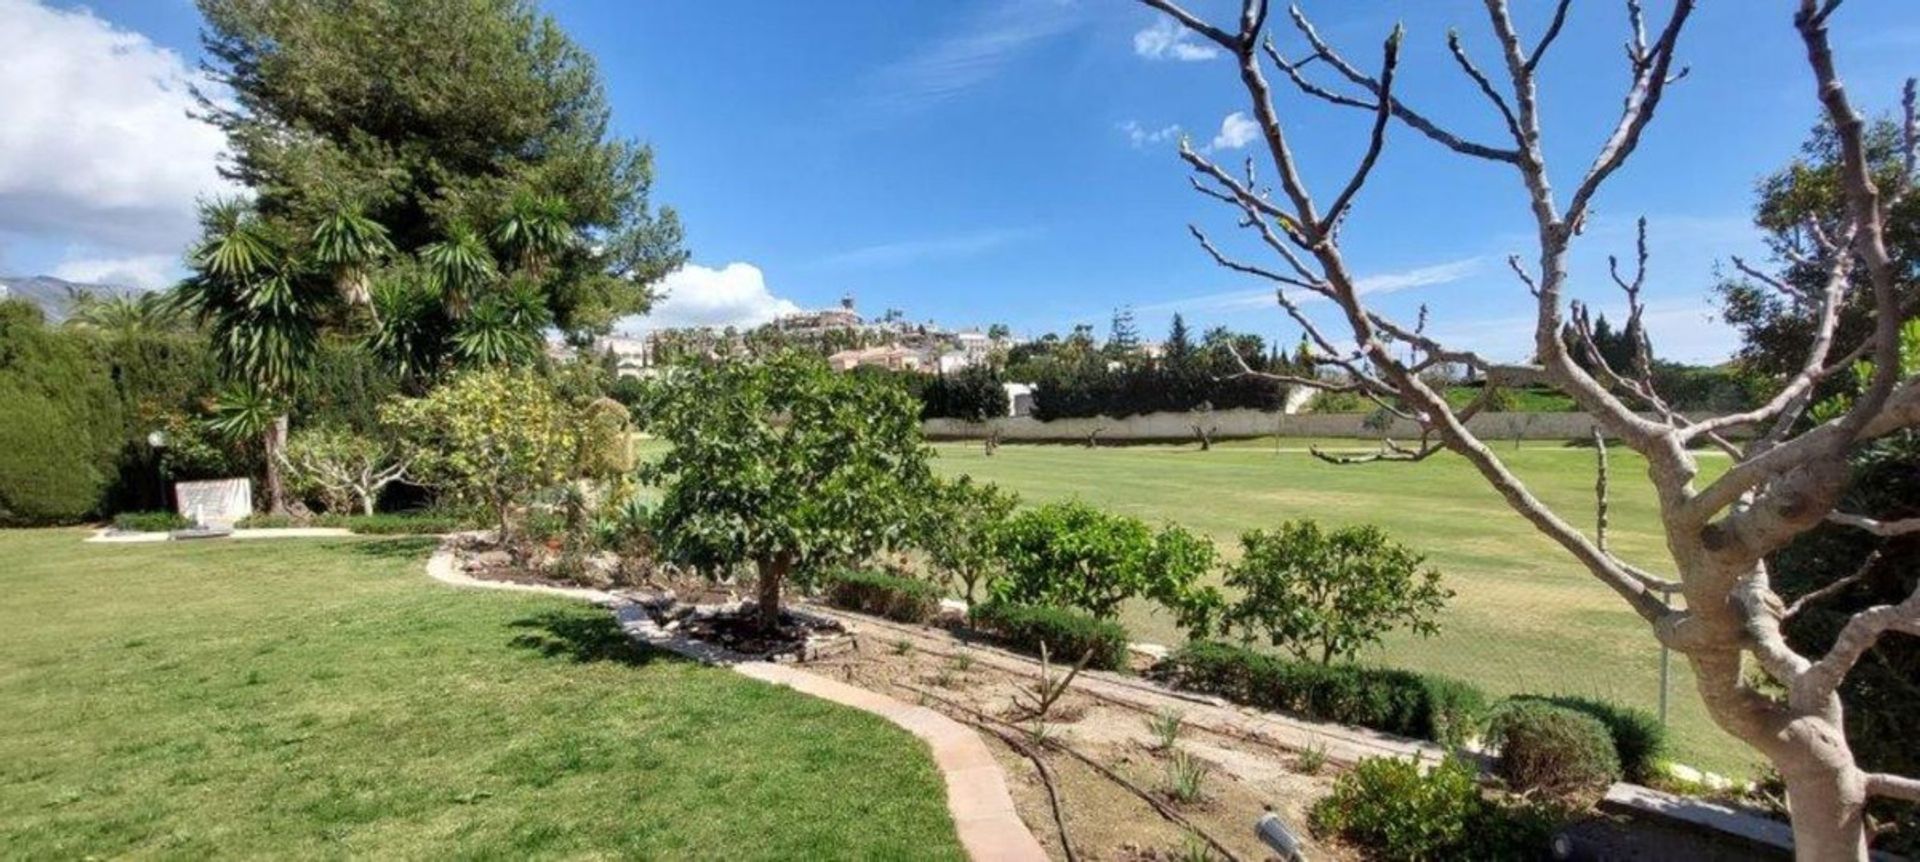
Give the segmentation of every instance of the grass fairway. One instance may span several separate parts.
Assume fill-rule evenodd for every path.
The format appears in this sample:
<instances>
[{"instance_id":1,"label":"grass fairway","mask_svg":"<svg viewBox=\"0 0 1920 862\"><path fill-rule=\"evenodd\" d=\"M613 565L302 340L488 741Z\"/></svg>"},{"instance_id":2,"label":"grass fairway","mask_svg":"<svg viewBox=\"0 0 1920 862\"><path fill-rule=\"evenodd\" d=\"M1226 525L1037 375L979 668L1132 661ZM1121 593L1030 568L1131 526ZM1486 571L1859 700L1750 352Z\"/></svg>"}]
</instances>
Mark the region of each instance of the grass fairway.
<instances>
[{"instance_id":1,"label":"grass fairway","mask_svg":"<svg viewBox=\"0 0 1920 862\"><path fill-rule=\"evenodd\" d=\"M602 611L562 600L459 591L428 581L421 568L430 542L419 540L300 540L84 546L80 530L0 531L0 859L161 857L170 858L961 858L939 778L920 742L884 720L717 670L643 654L630 646Z\"/></svg>"},{"instance_id":2,"label":"grass fairway","mask_svg":"<svg viewBox=\"0 0 1920 862\"><path fill-rule=\"evenodd\" d=\"M1192 446L1149 445L1088 449L1075 446L1005 445L989 459L977 443L940 444L938 465L947 473L966 473L1016 491L1029 501L1078 498L1152 521L1176 521L1212 535L1226 554L1237 557L1239 532L1310 516L1330 524L1376 523L1427 556L1456 592L1435 638L1394 637L1365 660L1463 678L1496 695L1523 692L1588 694L1653 710L1658 702L1659 651L1649 632L1619 598L1513 512L1464 460L1446 453L1423 462L1335 466L1306 455L1307 440L1226 442L1205 453ZM1495 448L1541 497L1574 523L1590 524L1593 510L1594 451L1535 442L1516 450L1504 442ZM1614 481L1610 543L1621 556L1662 572L1662 541L1643 459L1618 447L1611 451ZM1753 759L1748 749L1710 724L1683 661L1674 661L1670 716L1680 761L1744 778ZM1170 621L1141 607L1129 609L1125 621L1141 639L1178 642ZM1714 474L1725 462L1703 455L1703 471ZM1348 449L1368 444L1349 440L1323 442Z\"/></svg>"}]
</instances>

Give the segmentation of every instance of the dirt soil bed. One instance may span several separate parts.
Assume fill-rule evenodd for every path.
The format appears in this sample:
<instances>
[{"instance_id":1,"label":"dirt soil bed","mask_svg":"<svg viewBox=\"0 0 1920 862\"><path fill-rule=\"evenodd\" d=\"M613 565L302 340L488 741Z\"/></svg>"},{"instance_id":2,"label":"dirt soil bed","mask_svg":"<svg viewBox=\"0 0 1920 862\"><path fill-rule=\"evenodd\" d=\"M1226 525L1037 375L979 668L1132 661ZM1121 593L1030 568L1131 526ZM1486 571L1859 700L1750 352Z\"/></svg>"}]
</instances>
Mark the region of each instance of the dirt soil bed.
<instances>
[{"instance_id":1,"label":"dirt soil bed","mask_svg":"<svg viewBox=\"0 0 1920 862\"><path fill-rule=\"evenodd\" d=\"M942 632L924 639L870 626L858 630L858 649L806 664L809 670L941 711L958 720L989 729L982 733L1003 769L1020 815L1054 858L1067 859L1045 782L1033 761L1001 735L1010 735L1048 764L1073 852L1080 860L1181 860L1202 840L1193 831L1163 815L1155 806L1096 768L1054 747L1031 743L1035 721L1022 709L1016 693L1035 684L1039 664L1024 676L978 659L975 648L944 641ZM1308 859L1361 859L1353 849L1308 835L1307 809L1331 791L1334 768L1329 764L1313 775L1298 767L1299 752L1184 725L1174 745L1207 768L1199 802L1178 802L1168 791L1172 752L1160 748L1147 724L1153 713L1071 691L1050 708L1046 735L1089 758L1153 797L1243 860L1269 859L1272 854L1253 834L1253 825L1266 809L1274 811L1305 842ZM1055 666L1054 673L1063 676L1070 668Z\"/></svg>"}]
</instances>

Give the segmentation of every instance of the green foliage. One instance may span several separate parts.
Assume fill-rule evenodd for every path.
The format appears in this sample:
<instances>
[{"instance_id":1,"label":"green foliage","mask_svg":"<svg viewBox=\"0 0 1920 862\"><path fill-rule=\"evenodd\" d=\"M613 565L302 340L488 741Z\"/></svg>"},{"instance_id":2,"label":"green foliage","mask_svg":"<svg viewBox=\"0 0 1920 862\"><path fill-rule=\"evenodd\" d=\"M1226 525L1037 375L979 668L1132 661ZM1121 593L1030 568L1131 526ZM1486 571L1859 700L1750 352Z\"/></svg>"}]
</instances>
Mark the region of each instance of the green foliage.
<instances>
[{"instance_id":1,"label":"green foliage","mask_svg":"<svg viewBox=\"0 0 1920 862\"><path fill-rule=\"evenodd\" d=\"M1398 670L1292 661L1219 642L1197 641L1181 647L1156 669L1156 674L1184 688L1216 695L1250 706L1294 713L1311 719L1363 726L1386 732L1453 745L1465 742L1478 728L1485 711L1485 697L1471 685L1446 678Z\"/></svg>"},{"instance_id":2,"label":"green foliage","mask_svg":"<svg viewBox=\"0 0 1920 862\"><path fill-rule=\"evenodd\" d=\"M1128 651L1128 634L1119 624L1062 608L1023 605L994 601L975 608L975 623L1015 649L1037 656L1043 643L1050 654L1075 661L1082 655L1090 655L1086 667L1108 670L1120 670L1126 667Z\"/></svg>"},{"instance_id":3,"label":"green foliage","mask_svg":"<svg viewBox=\"0 0 1920 862\"><path fill-rule=\"evenodd\" d=\"M1367 857L1385 862L1422 862L1445 859L1512 860L1542 858L1553 829L1552 821L1528 810L1510 811L1481 796L1474 766L1451 755L1427 771L1415 759L1366 758L1336 780L1332 793L1314 805L1309 815L1314 829L1322 834L1337 835L1366 851Z\"/></svg>"},{"instance_id":4,"label":"green foliage","mask_svg":"<svg viewBox=\"0 0 1920 862\"><path fill-rule=\"evenodd\" d=\"M907 623L925 623L938 612L941 592L928 582L872 571L840 568L825 575L827 601L835 606Z\"/></svg>"},{"instance_id":5,"label":"green foliage","mask_svg":"<svg viewBox=\"0 0 1920 862\"><path fill-rule=\"evenodd\" d=\"M1165 791L1174 801L1186 804L1198 803L1204 798L1206 782L1212 772L1206 762L1182 749L1174 749L1168 759Z\"/></svg>"},{"instance_id":6,"label":"green foliage","mask_svg":"<svg viewBox=\"0 0 1920 862\"><path fill-rule=\"evenodd\" d=\"M955 373L938 375L924 381L918 393L922 403L921 418L950 418L968 421L981 421L991 418L1008 416L1009 402L1001 377L992 369L984 366L973 366Z\"/></svg>"},{"instance_id":7,"label":"green foliage","mask_svg":"<svg viewBox=\"0 0 1920 862\"><path fill-rule=\"evenodd\" d=\"M952 480L934 480L924 507L917 543L926 551L934 569L949 578L961 588L962 597L971 605L977 600L976 587L984 580L989 581L1003 570L1003 558L996 543L1005 523L1017 504L1019 498L994 486L963 476Z\"/></svg>"},{"instance_id":8,"label":"green foliage","mask_svg":"<svg viewBox=\"0 0 1920 862\"><path fill-rule=\"evenodd\" d=\"M1168 707L1145 719L1145 726L1153 740L1155 749L1168 752L1173 749L1184 726L1184 712Z\"/></svg>"},{"instance_id":9,"label":"green foliage","mask_svg":"<svg viewBox=\"0 0 1920 862\"><path fill-rule=\"evenodd\" d=\"M103 365L88 349L83 338L44 327L38 310L26 302L0 302L0 406L0 490L0 524L64 523L79 520L96 511L113 476L125 434L120 400Z\"/></svg>"},{"instance_id":10,"label":"green foliage","mask_svg":"<svg viewBox=\"0 0 1920 862\"><path fill-rule=\"evenodd\" d=\"M160 511L145 511L121 512L115 515L112 521L113 529L131 532L167 532L192 526L191 521L177 512L164 510Z\"/></svg>"},{"instance_id":11,"label":"green foliage","mask_svg":"<svg viewBox=\"0 0 1920 862\"><path fill-rule=\"evenodd\" d=\"M289 438L284 453L290 489L305 498L318 500L328 512L372 515L382 488L403 477L406 464L390 437L363 434L338 426L316 426L295 431Z\"/></svg>"},{"instance_id":12,"label":"green foliage","mask_svg":"<svg viewBox=\"0 0 1920 862\"><path fill-rule=\"evenodd\" d=\"M414 475L460 502L484 505L494 516L504 541L514 535L516 505L524 504L533 493L569 480L576 462L579 436L577 412L564 403L541 377L523 371L487 370L464 372L421 398L393 400L382 411L383 419L398 432L414 457Z\"/></svg>"},{"instance_id":13,"label":"green foliage","mask_svg":"<svg viewBox=\"0 0 1920 862\"><path fill-rule=\"evenodd\" d=\"M1440 572L1421 568L1424 558L1396 542L1374 525L1353 526L1326 531L1311 519L1285 522L1277 531L1255 530L1241 535L1242 558L1227 569L1224 582L1241 597L1222 614L1224 630L1248 644L1262 639L1299 657L1329 663L1335 658L1352 659L1363 647L1378 643L1386 632L1403 627L1426 637L1438 632L1437 615L1454 593L1440 586Z\"/></svg>"},{"instance_id":14,"label":"green foliage","mask_svg":"<svg viewBox=\"0 0 1920 862\"><path fill-rule=\"evenodd\" d=\"M1654 714L1646 710L1623 706L1596 699L1567 696L1520 695L1509 698L1509 702L1539 702L1579 712L1598 720L1607 730L1621 770L1626 780L1644 784L1660 775L1660 764L1668 756L1668 730Z\"/></svg>"},{"instance_id":15,"label":"green foliage","mask_svg":"<svg viewBox=\"0 0 1920 862\"><path fill-rule=\"evenodd\" d=\"M256 513L235 523L237 527L246 529L298 527L344 528L360 534L375 535L437 535L471 529L477 524L471 519L438 511L377 513L372 515L325 513L299 520L291 516Z\"/></svg>"},{"instance_id":16,"label":"green foliage","mask_svg":"<svg viewBox=\"0 0 1920 862\"><path fill-rule=\"evenodd\" d=\"M1155 533L1140 519L1113 514L1078 501L1048 504L1016 513L999 531L998 543L1007 574L990 582L989 590L994 601L1075 608L1103 619L1113 619L1124 600L1146 596L1186 616L1205 607L1205 594L1197 582L1214 564L1216 555L1210 541L1172 524Z\"/></svg>"},{"instance_id":17,"label":"green foliage","mask_svg":"<svg viewBox=\"0 0 1920 862\"><path fill-rule=\"evenodd\" d=\"M646 480L664 489L655 520L669 558L707 568L751 561L807 571L828 565L857 562L882 549L906 543L915 522L913 513L931 488L930 451L921 439L916 407L904 390L859 376L834 374L820 360L787 352L763 362L733 362L676 368L647 407L649 430L672 444L666 454L642 471Z\"/></svg>"},{"instance_id":18,"label":"green foliage","mask_svg":"<svg viewBox=\"0 0 1920 862\"><path fill-rule=\"evenodd\" d=\"M320 282L354 285L390 251L402 262L443 241L468 251L468 271L516 269L536 281L544 316L575 340L604 331L619 317L647 309L651 286L686 260L675 213L651 208L652 158L645 145L608 137L610 114L594 62L547 17L523 0L345 0L322 4L293 0L200 0L210 72L233 98L202 102L209 119L227 134L237 180L254 192L261 211L311 248ZM449 313L427 322L443 348L445 329L484 302L483 283L463 278L432 285ZM400 318L418 330L420 318Z\"/></svg>"},{"instance_id":19,"label":"green foliage","mask_svg":"<svg viewBox=\"0 0 1920 862\"><path fill-rule=\"evenodd\" d=\"M1542 701L1514 700L1497 709L1489 723L1488 741L1500 750L1499 773L1515 790L1563 793L1607 786L1621 776L1621 768L1608 727L1591 715Z\"/></svg>"}]
</instances>

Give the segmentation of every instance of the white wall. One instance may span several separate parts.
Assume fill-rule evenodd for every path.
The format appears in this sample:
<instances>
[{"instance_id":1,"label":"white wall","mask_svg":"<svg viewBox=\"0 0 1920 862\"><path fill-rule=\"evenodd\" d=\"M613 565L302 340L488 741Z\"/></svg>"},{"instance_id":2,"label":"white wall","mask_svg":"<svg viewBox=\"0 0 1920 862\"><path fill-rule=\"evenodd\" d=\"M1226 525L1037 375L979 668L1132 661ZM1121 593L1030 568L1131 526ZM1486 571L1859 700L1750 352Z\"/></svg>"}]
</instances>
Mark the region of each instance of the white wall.
<instances>
[{"instance_id":1,"label":"white wall","mask_svg":"<svg viewBox=\"0 0 1920 862\"><path fill-rule=\"evenodd\" d=\"M951 419L924 419L923 430L932 439L982 439L996 428L1005 441L1082 441L1097 428L1099 440L1193 440L1195 423L1214 429L1215 438L1239 438L1275 435L1287 437L1343 437L1378 438L1382 433L1363 426L1368 414L1287 414L1238 409L1215 411L1209 414L1153 413L1123 418L1073 418L1042 422L1031 417L999 418L977 423ZM1590 438L1595 422L1585 413L1481 413L1468 422L1469 430L1486 439L1570 440ZM1386 435L1401 440L1417 439L1420 430L1413 423L1396 419Z\"/></svg>"}]
</instances>

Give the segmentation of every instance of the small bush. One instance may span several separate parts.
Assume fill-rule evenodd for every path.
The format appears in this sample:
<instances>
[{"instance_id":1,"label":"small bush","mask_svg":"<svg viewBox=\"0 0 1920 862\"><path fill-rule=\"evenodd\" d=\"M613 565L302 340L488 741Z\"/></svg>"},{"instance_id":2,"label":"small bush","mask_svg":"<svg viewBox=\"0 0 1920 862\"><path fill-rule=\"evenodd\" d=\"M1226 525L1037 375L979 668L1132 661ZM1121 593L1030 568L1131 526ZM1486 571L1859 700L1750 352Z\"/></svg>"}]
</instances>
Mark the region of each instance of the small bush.
<instances>
[{"instance_id":1,"label":"small bush","mask_svg":"<svg viewBox=\"0 0 1920 862\"><path fill-rule=\"evenodd\" d=\"M1528 803L1509 806L1485 798L1480 791L1474 766L1452 755L1425 772L1413 759L1367 758L1336 779L1333 792L1310 810L1310 824L1322 835L1336 834L1364 850L1366 857L1390 862L1443 859L1530 860L1548 857L1551 837L1567 819L1568 811L1553 805Z\"/></svg>"},{"instance_id":2,"label":"small bush","mask_svg":"<svg viewBox=\"0 0 1920 862\"><path fill-rule=\"evenodd\" d=\"M1202 641L1188 644L1169 657L1156 672L1177 685L1258 707L1292 712L1311 719L1351 724L1451 745L1465 742L1478 728L1485 711L1485 699L1478 689L1459 681L1405 671L1357 666L1295 662L1226 644Z\"/></svg>"},{"instance_id":3,"label":"small bush","mask_svg":"<svg viewBox=\"0 0 1920 862\"><path fill-rule=\"evenodd\" d=\"M1541 701L1523 700L1507 702L1495 715L1489 726L1489 741L1498 746L1501 753L1497 771L1517 790L1562 793L1606 785L1619 777L1621 769L1607 726L1588 714Z\"/></svg>"},{"instance_id":4,"label":"small bush","mask_svg":"<svg viewBox=\"0 0 1920 862\"><path fill-rule=\"evenodd\" d=\"M1368 851L1369 857L1384 861L1477 857L1471 852L1477 827L1485 818L1488 804L1481 795L1472 765L1452 757L1425 773L1415 759L1367 758L1336 779L1333 792L1310 809L1310 820L1315 830L1328 835L1338 835Z\"/></svg>"},{"instance_id":5,"label":"small bush","mask_svg":"<svg viewBox=\"0 0 1920 862\"><path fill-rule=\"evenodd\" d=\"M1608 729L1623 776L1630 782L1644 783L1658 776L1661 762L1668 754L1667 730L1651 712L1588 698L1563 696L1520 695L1509 700L1544 702L1586 714L1600 721Z\"/></svg>"},{"instance_id":6,"label":"small bush","mask_svg":"<svg viewBox=\"0 0 1920 862\"><path fill-rule=\"evenodd\" d=\"M141 511L139 512L123 512L115 515L112 524L115 530L133 532L164 532L190 527L192 522L174 511Z\"/></svg>"},{"instance_id":7,"label":"small bush","mask_svg":"<svg viewBox=\"0 0 1920 862\"><path fill-rule=\"evenodd\" d=\"M1058 661L1068 664L1076 663L1082 655L1090 654L1086 667L1118 671L1126 666L1128 638L1126 630L1118 624L1066 609L993 602L978 607L975 619L976 624L999 637L1015 649L1035 655L1039 654L1040 644L1045 643L1050 654Z\"/></svg>"},{"instance_id":8,"label":"small bush","mask_svg":"<svg viewBox=\"0 0 1920 862\"><path fill-rule=\"evenodd\" d=\"M853 570L841 570L829 574L826 579L826 597L830 604L853 611L871 614L897 621L917 624L926 622L938 612L941 591L930 583L880 572Z\"/></svg>"}]
</instances>

